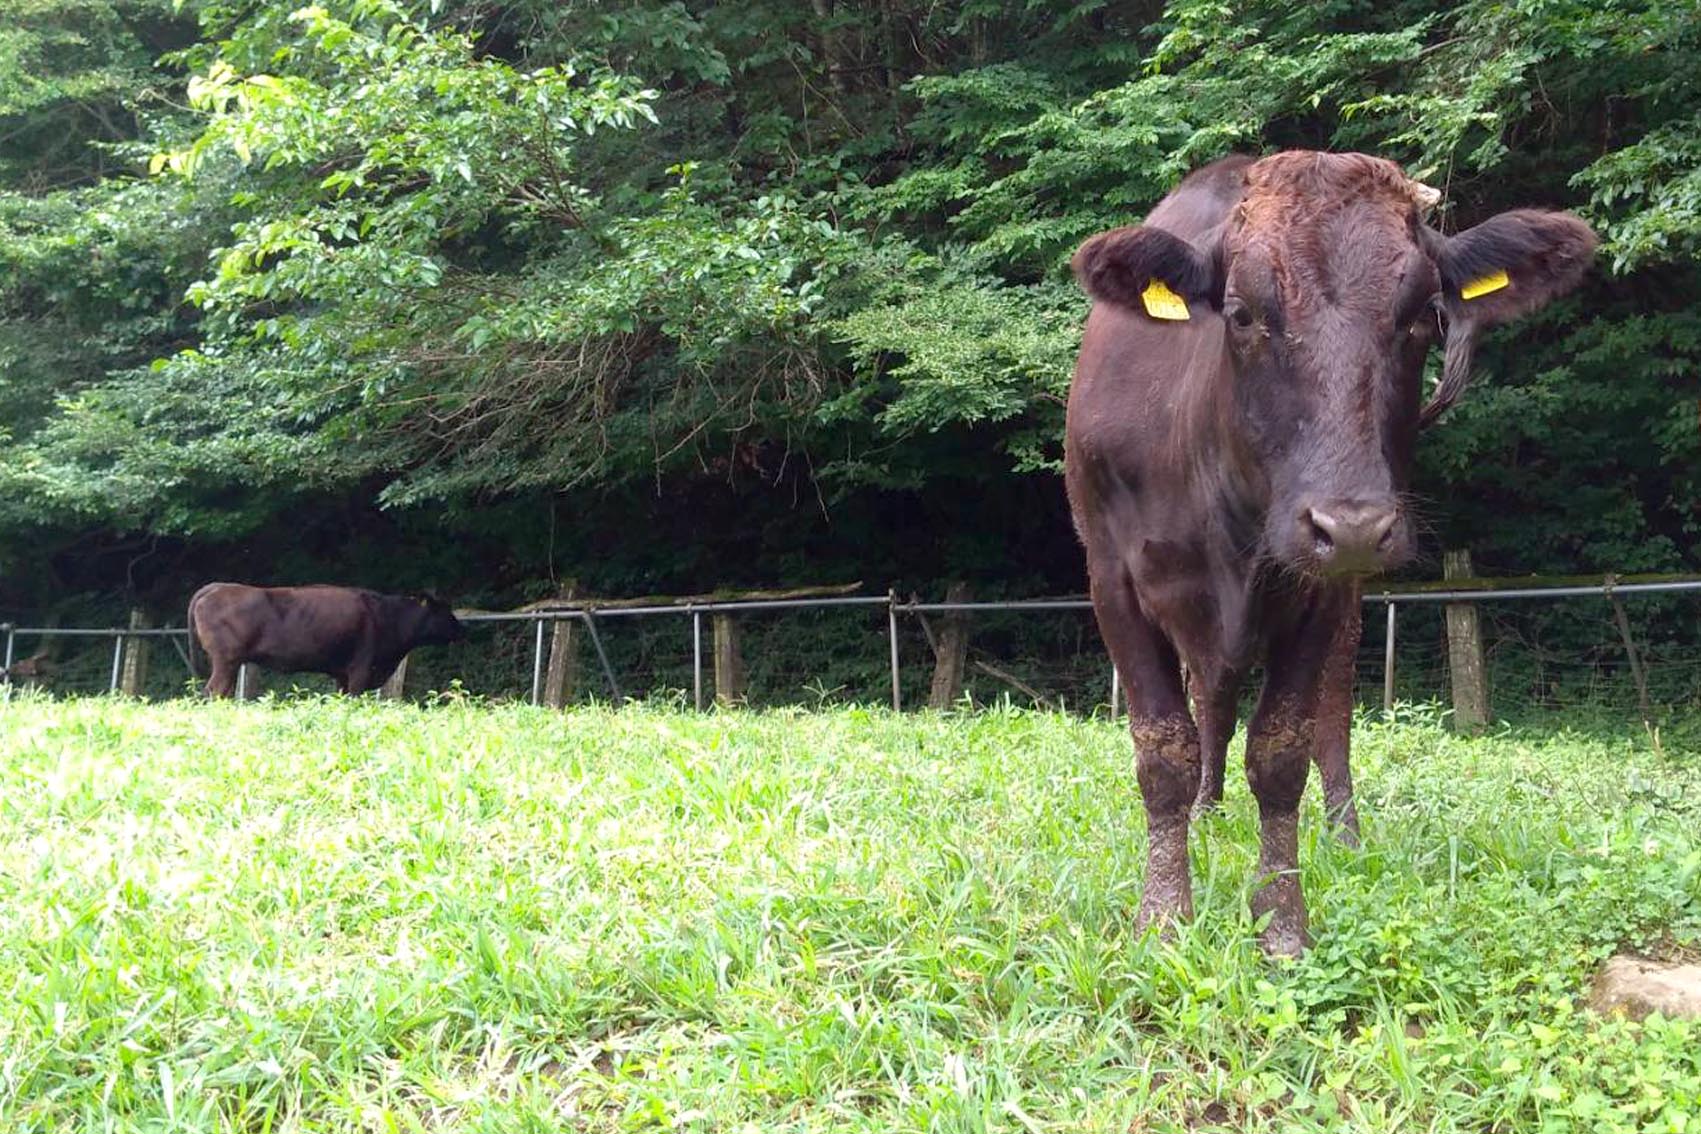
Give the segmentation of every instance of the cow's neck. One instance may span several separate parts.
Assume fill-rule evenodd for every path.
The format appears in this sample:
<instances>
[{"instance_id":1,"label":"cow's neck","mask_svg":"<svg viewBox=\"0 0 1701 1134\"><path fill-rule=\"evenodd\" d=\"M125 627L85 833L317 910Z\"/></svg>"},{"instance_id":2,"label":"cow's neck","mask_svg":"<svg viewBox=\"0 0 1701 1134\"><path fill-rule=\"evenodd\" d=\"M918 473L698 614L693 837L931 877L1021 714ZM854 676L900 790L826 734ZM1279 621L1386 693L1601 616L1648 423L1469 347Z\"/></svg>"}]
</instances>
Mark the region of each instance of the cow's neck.
<instances>
[{"instance_id":1,"label":"cow's neck","mask_svg":"<svg viewBox=\"0 0 1701 1134\"><path fill-rule=\"evenodd\" d=\"M1181 443L1187 445L1189 474L1213 530L1213 541L1222 543L1219 552L1229 560L1240 560L1259 549L1270 499L1269 481L1251 441L1251 434L1234 391L1236 378L1231 362L1225 357L1219 365L1195 370L1180 435Z\"/></svg>"}]
</instances>

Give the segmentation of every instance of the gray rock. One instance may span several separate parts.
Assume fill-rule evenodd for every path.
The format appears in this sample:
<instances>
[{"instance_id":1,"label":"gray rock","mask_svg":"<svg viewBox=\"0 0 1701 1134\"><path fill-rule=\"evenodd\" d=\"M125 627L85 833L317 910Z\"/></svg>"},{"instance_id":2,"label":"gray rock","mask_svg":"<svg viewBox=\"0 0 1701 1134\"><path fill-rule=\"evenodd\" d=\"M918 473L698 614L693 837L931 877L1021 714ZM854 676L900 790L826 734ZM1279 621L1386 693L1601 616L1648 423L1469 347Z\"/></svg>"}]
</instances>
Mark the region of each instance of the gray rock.
<instances>
[{"instance_id":1,"label":"gray rock","mask_svg":"<svg viewBox=\"0 0 1701 1134\"><path fill-rule=\"evenodd\" d=\"M1636 1021L1656 1012L1670 1018L1701 1019L1701 964L1681 964L1620 955L1609 960L1595 979L1589 1005L1599 1014L1620 1013Z\"/></svg>"}]
</instances>

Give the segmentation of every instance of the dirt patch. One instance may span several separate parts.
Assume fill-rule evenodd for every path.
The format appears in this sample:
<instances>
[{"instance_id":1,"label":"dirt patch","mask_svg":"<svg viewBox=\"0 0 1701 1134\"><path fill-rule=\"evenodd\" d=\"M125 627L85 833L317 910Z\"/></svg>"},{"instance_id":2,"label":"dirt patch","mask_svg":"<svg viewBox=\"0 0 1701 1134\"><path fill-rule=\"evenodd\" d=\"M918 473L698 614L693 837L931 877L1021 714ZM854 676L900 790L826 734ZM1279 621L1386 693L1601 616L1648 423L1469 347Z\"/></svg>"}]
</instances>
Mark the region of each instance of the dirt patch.
<instances>
[{"instance_id":1,"label":"dirt patch","mask_svg":"<svg viewBox=\"0 0 1701 1134\"><path fill-rule=\"evenodd\" d=\"M1189 1122L1189 1129L1200 1130L1221 1129L1229 1125L1232 1117L1231 1112L1227 1106L1220 1102L1213 1101L1201 1109Z\"/></svg>"}]
</instances>

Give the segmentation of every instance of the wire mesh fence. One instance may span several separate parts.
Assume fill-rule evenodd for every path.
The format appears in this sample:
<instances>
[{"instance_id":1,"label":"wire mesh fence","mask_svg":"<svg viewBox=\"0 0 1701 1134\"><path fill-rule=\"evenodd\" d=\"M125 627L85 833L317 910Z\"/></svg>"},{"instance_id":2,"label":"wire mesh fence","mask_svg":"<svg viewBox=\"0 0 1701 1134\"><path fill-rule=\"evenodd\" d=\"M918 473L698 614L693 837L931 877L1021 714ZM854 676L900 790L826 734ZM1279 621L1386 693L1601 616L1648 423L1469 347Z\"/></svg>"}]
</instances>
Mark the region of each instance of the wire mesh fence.
<instances>
[{"instance_id":1,"label":"wire mesh fence","mask_svg":"<svg viewBox=\"0 0 1701 1134\"><path fill-rule=\"evenodd\" d=\"M857 596L616 608L595 607L468 616L466 642L417 650L409 659L404 692L413 698L451 689L489 699L574 702L636 698L705 706L721 695L755 706L891 703L908 708L928 703L942 627L961 618L967 647L952 703L961 708L1007 700L1083 712L1106 711L1113 697L1111 672L1088 601L1080 598L952 603ZM1580 707L1634 714L1644 698L1663 714L1701 708L1701 579L1660 583L1367 595L1356 679L1361 704L1382 704L1389 686L1387 609L1395 611L1392 697L1405 702L1447 702L1451 681L1444 612L1449 604L1472 603L1480 613L1484 666L1497 715ZM153 699L193 693L185 631L0 627L8 682L43 685L50 693L90 695L126 689ZM249 673L247 693L330 692L334 687L327 677ZM738 675L718 674L715 642L736 628ZM140 673L126 669L143 649L147 663Z\"/></svg>"}]
</instances>

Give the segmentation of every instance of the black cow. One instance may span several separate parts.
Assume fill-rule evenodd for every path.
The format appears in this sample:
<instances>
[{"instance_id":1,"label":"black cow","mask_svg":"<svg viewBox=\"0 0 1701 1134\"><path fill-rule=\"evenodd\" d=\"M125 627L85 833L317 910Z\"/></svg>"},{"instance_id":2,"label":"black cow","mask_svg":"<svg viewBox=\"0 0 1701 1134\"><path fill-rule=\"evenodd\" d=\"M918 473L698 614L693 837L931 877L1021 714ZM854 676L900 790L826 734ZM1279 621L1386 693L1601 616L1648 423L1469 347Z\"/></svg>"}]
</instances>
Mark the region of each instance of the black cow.
<instances>
[{"instance_id":1,"label":"black cow","mask_svg":"<svg viewBox=\"0 0 1701 1134\"><path fill-rule=\"evenodd\" d=\"M1192 916L1187 839L1190 808L1216 803L1240 685L1250 667L1262 661L1267 676L1247 733L1247 775L1262 817L1260 886L1253 911L1272 917L1261 939L1267 952L1294 955L1307 944L1307 922L1297 864L1297 810L1316 745L1332 814L1353 822L1345 743L1361 578L1407 561L1414 547L1406 493L1418 430L1461 394L1480 329L1532 311L1575 284L1590 264L1596 238L1570 214L1522 210L1502 213L1450 238L1423 223L1435 192L1408 179L1395 164L1362 154L1294 153L1223 160L1188 177L1139 225L1093 236L1076 252L1074 270L1093 300L1069 401L1066 432L1066 481L1099 626L1128 692L1138 777L1148 818L1148 871L1138 919L1146 925ZM1428 407L1420 403L1425 355L1438 340L1444 343L1443 377Z\"/></svg>"},{"instance_id":2,"label":"black cow","mask_svg":"<svg viewBox=\"0 0 1701 1134\"><path fill-rule=\"evenodd\" d=\"M315 672L333 675L341 692L357 694L382 686L409 652L418 646L448 643L464 639L465 631L449 606L433 597L387 595L361 589L327 586L264 588L224 582L203 586L190 601L188 616L192 651L198 643L212 664L206 694L216 697L232 695L240 666L249 662L284 672Z\"/></svg>"}]
</instances>

